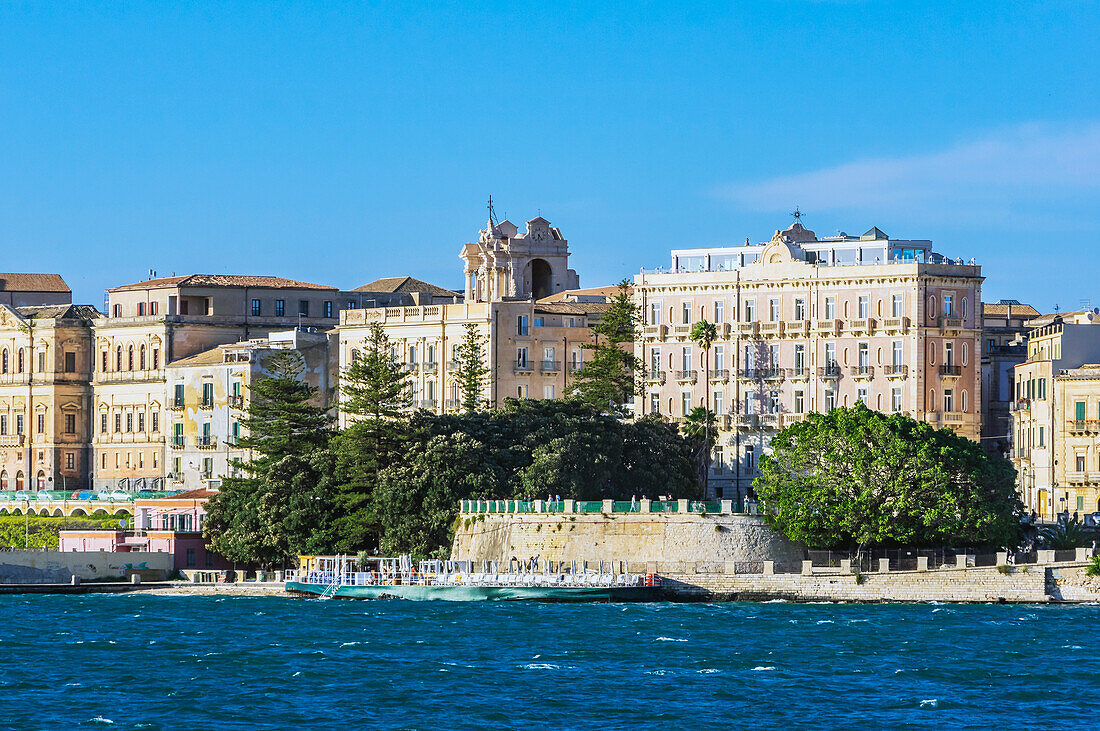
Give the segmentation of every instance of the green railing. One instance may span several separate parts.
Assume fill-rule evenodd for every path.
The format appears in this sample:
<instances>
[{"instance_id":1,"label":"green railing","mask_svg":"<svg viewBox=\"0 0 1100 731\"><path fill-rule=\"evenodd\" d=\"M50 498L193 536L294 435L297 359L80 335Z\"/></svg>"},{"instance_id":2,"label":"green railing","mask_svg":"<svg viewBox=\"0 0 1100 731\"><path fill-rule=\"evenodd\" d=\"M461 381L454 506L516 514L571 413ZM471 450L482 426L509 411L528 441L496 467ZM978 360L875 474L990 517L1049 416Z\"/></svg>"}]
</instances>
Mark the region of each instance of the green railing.
<instances>
[{"instance_id":1,"label":"green railing","mask_svg":"<svg viewBox=\"0 0 1100 731\"><path fill-rule=\"evenodd\" d=\"M574 513L601 513L603 505L602 501L578 501L574 503Z\"/></svg>"},{"instance_id":2,"label":"green railing","mask_svg":"<svg viewBox=\"0 0 1100 731\"><path fill-rule=\"evenodd\" d=\"M689 512L700 513L721 513L721 501L692 501L689 505Z\"/></svg>"},{"instance_id":3,"label":"green railing","mask_svg":"<svg viewBox=\"0 0 1100 731\"><path fill-rule=\"evenodd\" d=\"M636 501L613 501L613 512L620 513L640 512L640 504Z\"/></svg>"},{"instance_id":4,"label":"green railing","mask_svg":"<svg viewBox=\"0 0 1100 731\"><path fill-rule=\"evenodd\" d=\"M545 503L545 512L564 512L565 508L565 501L550 501Z\"/></svg>"},{"instance_id":5,"label":"green railing","mask_svg":"<svg viewBox=\"0 0 1100 731\"><path fill-rule=\"evenodd\" d=\"M472 514L482 513L505 514L564 513L567 501L494 500L468 500L460 500L461 513ZM723 501L717 500L685 501L686 512L698 514L723 514ZM681 513L681 500L651 500L647 512L654 513ZM635 500L616 500L611 503L611 513L642 513L645 501ZM574 501L572 505L572 513L593 514L605 512L604 501ZM139 498L158 497L171 497L175 492L163 492L143 491L135 495ZM730 513L744 513L746 508L744 499L730 501ZM0 493L0 500L22 500L27 499L10 497L15 493ZM71 496L71 491L62 494Z\"/></svg>"},{"instance_id":6,"label":"green railing","mask_svg":"<svg viewBox=\"0 0 1100 731\"><path fill-rule=\"evenodd\" d=\"M674 513L678 511L679 502L676 500L667 500L665 501L655 500L651 502L651 512L658 513Z\"/></svg>"}]
</instances>

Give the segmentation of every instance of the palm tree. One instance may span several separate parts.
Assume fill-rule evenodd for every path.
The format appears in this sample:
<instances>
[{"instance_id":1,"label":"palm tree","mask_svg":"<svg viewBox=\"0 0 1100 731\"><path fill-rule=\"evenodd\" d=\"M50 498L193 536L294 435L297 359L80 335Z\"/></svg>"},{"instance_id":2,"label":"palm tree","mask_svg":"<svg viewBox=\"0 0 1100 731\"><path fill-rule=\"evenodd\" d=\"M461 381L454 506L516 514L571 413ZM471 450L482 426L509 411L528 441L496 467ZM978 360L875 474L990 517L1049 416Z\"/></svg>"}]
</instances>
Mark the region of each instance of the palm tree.
<instances>
[{"instance_id":1,"label":"palm tree","mask_svg":"<svg viewBox=\"0 0 1100 731\"><path fill-rule=\"evenodd\" d=\"M703 350L705 369L705 395L704 408L708 418L704 418L704 446L706 450L705 467L703 474L703 496L706 500L709 476L710 452L711 448L710 439L710 422L709 373L709 352L717 335L717 328L715 324L704 320L697 321L692 327L689 338Z\"/></svg>"}]
</instances>

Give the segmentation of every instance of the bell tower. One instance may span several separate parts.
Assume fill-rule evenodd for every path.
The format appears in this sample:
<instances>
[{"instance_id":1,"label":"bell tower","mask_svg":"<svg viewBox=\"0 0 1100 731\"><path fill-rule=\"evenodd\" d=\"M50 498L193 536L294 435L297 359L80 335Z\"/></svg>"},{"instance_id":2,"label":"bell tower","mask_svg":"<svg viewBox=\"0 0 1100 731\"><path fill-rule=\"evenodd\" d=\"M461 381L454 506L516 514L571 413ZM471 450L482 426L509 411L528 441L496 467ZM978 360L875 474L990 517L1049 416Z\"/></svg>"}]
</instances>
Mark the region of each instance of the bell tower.
<instances>
[{"instance_id":1,"label":"bell tower","mask_svg":"<svg viewBox=\"0 0 1100 731\"><path fill-rule=\"evenodd\" d=\"M477 242L464 244L460 256L464 265L466 302L491 302L539 299L567 289L579 288L579 278L574 270L568 268L568 242L562 236L560 231L540 216L526 222L526 231L520 233L517 227L508 220L495 223L490 202L490 217Z\"/></svg>"}]
</instances>

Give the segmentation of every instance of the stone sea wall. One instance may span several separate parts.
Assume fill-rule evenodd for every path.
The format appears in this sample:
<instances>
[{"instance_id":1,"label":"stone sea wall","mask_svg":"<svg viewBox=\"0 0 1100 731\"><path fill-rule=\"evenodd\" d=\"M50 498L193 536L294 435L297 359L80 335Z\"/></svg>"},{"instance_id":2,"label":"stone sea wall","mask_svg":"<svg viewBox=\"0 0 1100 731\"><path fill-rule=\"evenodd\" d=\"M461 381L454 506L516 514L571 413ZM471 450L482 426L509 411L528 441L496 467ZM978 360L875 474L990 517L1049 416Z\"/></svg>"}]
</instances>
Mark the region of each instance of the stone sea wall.
<instances>
[{"instance_id":1,"label":"stone sea wall","mask_svg":"<svg viewBox=\"0 0 1100 731\"><path fill-rule=\"evenodd\" d=\"M1047 592L1048 572L1065 570L1035 565L1028 565L999 570L995 567L942 568L924 571L873 572L859 575L824 569L815 569L813 573L743 574L721 573L686 573L662 575L663 587L671 599L705 601L757 601L780 600L798 601L915 602L1047 602L1050 598Z\"/></svg>"},{"instance_id":2,"label":"stone sea wall","mask_svg":"<svg viewBox=\"0 0 1100 731\"><path fill-rule=\"evenodd\" d=\"M777 570L798 570L805 556L803 547L772 531L759 516L741 514L647 513L606 514L532 513L460 514L451 556L455 560L495 561L503 568L513 557L524 560L537 556L543 561L602 561L627 562L632 571L718 570L730 563L745 571L760 571L764 561L773 561Z\"/></svg>"},{"instance_id":3,"label":"stone sea wall","mask_svg":"<svg viewBox=\"0 0 1100 731\"><path fill-rule=\"evenodd\" d=\"M60 583L68 584L74 575L83 580L108 579L123 579L138 573L144 579L164 579L172 571L173 557L171 553L155 552L73 552L16 550L0 552L0 584Z\"/></svg>"}]
</instances>

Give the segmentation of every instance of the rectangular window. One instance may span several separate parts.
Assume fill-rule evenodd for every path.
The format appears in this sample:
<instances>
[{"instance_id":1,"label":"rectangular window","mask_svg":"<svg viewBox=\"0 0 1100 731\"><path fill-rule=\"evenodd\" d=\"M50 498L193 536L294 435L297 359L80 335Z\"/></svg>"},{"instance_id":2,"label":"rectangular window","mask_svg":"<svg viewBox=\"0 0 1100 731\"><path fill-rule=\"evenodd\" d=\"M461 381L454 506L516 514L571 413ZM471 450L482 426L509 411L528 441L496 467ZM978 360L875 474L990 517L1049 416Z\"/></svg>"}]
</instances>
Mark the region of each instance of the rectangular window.
<instances>
[{"instance_id":1,"label":"rectangular window","mask_svg":"<svg viewBox=\"0 0 1100 731\"><path fill-rule=\"evenodd\" d=\"M1075 454L1075 468L1077 472L1084 472L1086 468L1086 456L1083 454Z\"/></svg>"},{"instance_id":2,"label":"rectangular window","mask_svg":"<svg viewBox=\"0 0 1100 731\"><path fill-rule=\"evenodd\" d=\"M769 348L769 369L774 372L778 371L780 363L780 352L779 345L771 345Z\"/></svg>"},{"instance_id":3,"label":"rectangular window","mask_svg":"<svg viewBox=\"0 0 1100 731\"><path fill-rule=\"evenodd\" d=\"M794 304L794 320L802 320L806 319L805 314L805 298L796 298Z\"/></svg>"},{"instance_id":4,"label":"rectangular window","mask_svg":"<svg viewBox=\"0 0 1100 731\"><path fill-rule=\"evenodd\" d=\"M517 317L517 335L525 336L529 334L529 323L528 316L522 315Z\"/></svg>"},{"instance_id":5,"label":"rectangular window","mask_svg":"<svg viewBox=\"0 0 1100 731\"><path fill-rule=\"evenodd\" d=\"M137 312L138 316L145 316L145 302L140 302L137 306Z\"/></svg>"},{"instance_id":6,"label":"rectangular window","mask_svg":"<svg viewBox=\"0 0 1100 731\"><path fill-rule=\"evenodd\" d=\"M780 320L780 299L774 298L769 300L769 321L774 322Z\"/></svg>"},{"instance_id":7,"label":"rectangular window","mask_svg":"<svg viewBox=\"0 0 1100 731\"><path fill-rule=\"evenodd\" d=\"M953 295L949 294L944 294L943 299L943 315L946 317L950 317L954 315L953 304Z\"/></svg>"},{"instance_id":8,"label":"rectangular window","mask_svg":"<svg viewBox=\"0 0 1100 731\"><path fill-rule=\"evenodd\" d=\"M693 354L691 348L684 348L682 354L682 370L685 372L690 372L694 366L692 366Z\"/></svg>"},{"instance_id":9,"label":"rectangular window","mask_svg":"<svg viewBox=\"0 0 1100 731\"><path fill-rule=\"evenodd\" d=\"M64 352L64 373L76 373L76 352Z\"/></svg>"},{"instance_id":10,"label":"rectangular window","mask_svg":"<svg viewBox=\"0 0 1100 731\"><path fill-rule=\"evenodd\" d=\"M866 373L869 366L869 347L867 343L862 342L857 345L857 363L860 373Z\"/></svg>"},{"instance_id":11,"label":"rectangular window","mask_svg":"<svg viewBox=\"0 0 1100 731\"><path fill-rule=\"evenodd\" d=\"M746 345L744 348L744 359L743 363L745 372L753 370L754 364L754 347L750 345Z\"/></svg>"},{"instance_id":12,"label":"rectangular window","mask_svg":"<svg viewBox=\"0 0 1100 731\"><path fill-rule=\"evenodd\" d=\"M114 415L114 433L121 433L122 429L121 413L116 412Z\"/></svg>"},{"instance_id":13,"label":"rectangular window","mask_svg":"<svg viewBox=\"0 0 1100 731\"><path fill-rule=\"evenodd\" d=\"M544 388L544 399L550 400L555 398L555 385L545 385Z\"/></svg>"},{"instance_id":14,"label":"rectangular window","mask_svg":"<svg viewBox=\"0 0 1100 731\"><path fill-rule=\"evenodd\" d=\"M152 316L156 316L158 313L158 304L155 300L149 303L149 314Z\"/></svg>"},{"instance_id":15,"label":"rectangular window","mask_svg":"<svg viewBox=\"0 0 1100 731\"><path fill-rule=\"evenodd\" d=\"M1076 401L1075 404L1075 420L1079 422L1085 421L1086 417L1086 401Z\"/></svg>"},{"instance_id":16,"label":"rectangular window","mask_svg":"<svg viewBox=\"0 0 1100 731\"><path fill-rule=\"evenodd\" d=\"M122 317L122 308L120 304L114 304L113 307L113 317Z\"/></svg>"},{"instance_id":17,"label":"rectangular window","mask_svg":"<svg viewBox=\"0 0 1100 731\"><path fill-rule=\"evenodd\" d=\"M745 415L752 415L757 412L755 393L753 391L746 391L745 398Z\"/></svg>"},{"instance_id":18,"label":"rectangular window","mask_svg":"<svg viewBox=\"0 0 1100 731\"><path fill-rule=\"evenodd\" d=\"M37 416L37 433L41 434L45 434L45 414L39 413Z\"/></svg>"},{"instance_id":19,"label":"rectangular window","mask_svg":"<svg viewBox=\"0 0 1100 731\"><path fill-rule=\"evenodd\" d=\"M892 318L899 318L903 316L903 304L902 295L896 294L892 296Z\"/></svg>"},{"instance_id":20,"label":"rectangular window","mask_svg":"<svg viewBox=\"0 0 1100 731\"><path fill-rule=\"evenodd\" d=\"M724 301L714 301L714 318L715 323L724 323Z\"/></svg>"},{"instance_id":21,"label":"rectangular window","mask_svg":"<svg viewBox=\"0 0 1100 731\"><path fill-rule=\"evenodd\" d=\"M660 324L660 302L651 302L649 309L649 325L656 325Z\"/></svg>"},{"instance_id":22,"label":"rectangular window","mask_svg":"<svg viewBox=\"0 0 1100 731\"><path fill-rule=\"evenodd\" d=\"M159 432L159 412L153 410L151 417L151 430L154 434Z\"/></svg>"},{"instance_id":23,"label":"rectangular window","mask_svg":"<svg viewBox=\"0 0 1100 731\"><path fill-rule=\"evenodd\" d=\"M126 412L126 432L128 433L133 432L133 412Z\"/></svg>"},{"instance_id":24,"label":"rectangular window","mask_svg":"<svg viewBox=\"0 0 1100 731\"><path fill-rule=\"evenodd\" d=\"M716 414L722 414L723 410L724 394L720 391L716 391L713 396L713 409Z\"/></svg>"},{"instance_id":25,"label":"rectangular window","mask_svg":"<svg viewBox=\"0 0 1100 731\"><path fill-rule=\"evenodd\" d=\"M725 370L724 353L724 346L713 346L714 360L714 369L717 371Z\"/></svg>"},{"instance_id":26,"label":"rectangular window","mask_svg":"<svg viewBox=\"0 0 1100 731\"><path fill-rule=\"evenodd\" d=\"M38 369L39 373L44 373L46 370L46 352L38 352Z\"/></svg>"},{"instance_id":27,"label":"rectangular window","mask_svg":"<svg viewBox=\"0 0 1100 731\"><path fill-rule=\"evenodd\" d=\"M275 313L274 313L276 317L281 317L285 316L285 300L281 299L277 299L275 302Z\"/></svg>"},{"instance_id":28,"label":"rectangular window","mask_svg":"<svg viewBox=\"0 0 1100 731\"><path fill-rule=\"evenodd\" d=\"M655 414L660 414L660 393L650 393L650 413Z\"/></svg>"},{"instance_id":29,"label":"rectangular window","mask_svg":"<svg viewBox=\"0 0 1100 731\"><path fill-rule=\"evenodd\" d=\"M891 391L891 407L892 411L897 412L902 410L902 392L901 388L893 388Z\"/></svg>"},{"instance_id":30,"label":"rectangular window","mask_svg":"<svg viewBox=\"0 0 1100 731\"><path fill-rule=\"evenodd\" d=\"M333 318L333 301L324 301L323 310L324 308L324 318Z\"/></svg>"},{"instance_id":31,"label":"rectangular window","mask_svg":"<svg viewBox=\"0 0 1100 731\"><path fill-rule=\"evenodd\" d=\"M213 459L208 457L203 459L202 465L203 475L204 479L210 479L213 475Z\"/></svg>"},{"instance_id":32,"label":"rectangular window","mask_svg":"<svg viewBox=\"0 0 1100 731\"><path fill-rule=\"evenodd\" d=\"M794 395L793 412L797 414L804 413L804 391L800 390L795 390Z\"/></svg>"},{"instance_id":33,"label":"rectangular window","mask_svg":"<svg viewBox=\"0 0 1100 731\"><path fill-rule=\"evenodd\" d=\"M660 357L660 351L656 348L651 348L650 355L650 366L652 374L656 374L661 370ZM577 354L574 350L574 356Z\"/></svg>"},{"instance_id":34,"label":"rectangular window","mask_svg":"<svg viewBox=\"0 0 1100 731\"><path fill-rule=\"evenodd\" d=\"M1084 509L1084 496L1078 495L1076 498L1076 508L1079 512Z\"/></svg>"},{"instance_id":35,"label":"rectangular window","mask_svg":"<svg viewBox=\"0 0 1100 731\"><path fill-rule=\"evenodd\" d=\"M251 312L252 316L260 316L262 313L262 305L260 299L256 298L251 300Z\"/></svg>"},{"instance_id":36,"label":"rectangular window","mask_svg":"<svg viewBox=\"0 0 1100 731\"><path fill-rule=\"evenodd\" d=\"M8 435L8 415L0 415L0 435ZM0 485L0 489L4 489L6 486Z\"/></svg>"},{"instance_id":37,"label":"rectangular window","mask_svg":"<svg viewBox=\"0 0 1100 731\"><path fill-rule=\"evenodd\" d=\"M744 322L755 322L755 302L752 300L745 300L745 313Z\"/></svg>"},{"instance_id":38,"label":"rectangular window","mask_svg":"<svg viewBox=\"0 0 1100 731\"><path fill-rule=\"evenodd\" d=\"M952 342L945 342L944 347L944 364L948 366L954 365L954 350Z\"/></svg>"},{"instance_id":39,"label":"rectangular window","mask_svg":"<svg viewBox=\"0 0 1100 731\"><path fill-rule=\"evenodd\" d=\"M186 548L186 568L195 568L196 563L195 560L195 548Z\"/></svg>"},{"instance_id":40,"label":"rectangular window","mask_svg":"<svg viewBox=\"0 0 1100 731\"><path fill-rule=\"evenodd\" d=\"M799 372L795 375L801 375L801 372L806 368L805 359L805 345L801 343L795 345L795 357L794 368Z\"/></svg>"},{"instance_id":41,"label":"rectangular window","mask_svg":"<svg viewBox=\"0 0 1100 731\"><path fill-rule=\"evenodd\" d=\"M517 388L517 397L522 399L527 397L528 389L527 385L518 385Z\"/></svg>"},{"instance_id":42,"label":"rectangular window","mask_svg":"<svg viewBox=\"0 0 1100 731\"><path fill-rule=\"evenodd\" d=\"M835 296L828 296L825 301L825 319L836 319L836 300Z\"/></svg>"},{"instance_id":43,"label":"rectangular window","mask_svg":"<svg viewBox=\"0 0 1100 731\"><path fill-rule=\"evenodd\" d=\"M682 302L682 324L691 324L691 303L687 302Z\"/></svg>"},{"instance_id":44,"label":"rectangular window","mask_svg":"<svg viewBox=\"0 0 1100 731\"><path fill-rule=\"evenodd\" d=\"M75 469L75 454L72 452L66 452L65 457L65 465L67 470L71 470Z\"/></svg>"},{"instance_id":45,"label":"rectangular window","mask_svg":"<svg viewBox=\"0 0 1100 731\"><path fill-rule=\"evenodd\" d=\"M108 413L101 413L101 433L104 434L108 433Z\"/></svg>"},{"instance_id":46,"label":"rectangular window","mask_svg":"<svg viewBox=\"0 0 1100 731\"><path fill-rule=\"evenodd\" d=\"M238 421L233 421L231 427L231 434L233 443L236 444L240 439L240 425Z\"/></svg>"},{"instance_id":47,"label":"rectangular window","mask_svg":"<svg viewBox=\"0 0 1100 731\"><path fill-rule=\"evenodd\" d=\"M836 343L827 343L825 350L825 359L826 367L832 369L837 367L836 352Z\"/></svg>"},{"instance_id":48,"label":"rectangular window","mask_svg":"<svg viewBox=\"0 0 1100 731\"><path fill-rule=\"evenodd\" d=\"M869 317L869 296L860 296L858 299L858 318L864 319Z\"/></svg>"},{"instance_id":49,"label":"rectangular window","mask_svg":"<svg viewBox=\"0 0 1100 731\"><path fill-rule=\"evenodd\" d=\"M304 299L299 300L298 314L303 317L309 317L309 301Z\"/></svg>"},{"instance_id":50,"label":"rectangular window","mask_svg":"<svg viewBox=\"0 0 1100 731\"><path fill-rule=\"evenodd\" d=\"M835 408L836 403L836 399L835 392L827 389L825 392L824 402L825 400L825 412L827 413Z\"/></svg>"},{"instance_id":51,"label":"rectangular window","mask_svg":"<svg viewBox=\"0 0 1100 731\"><path fill-rule=\"evenodd\" d=\"M517 367L522 368L526 368L528 365L528 349L525 347L519 347L517 350Z\"/></svg>"},{"instance_id":52,"label":"rectangular window","mask_svg":"<svg viewBox=\"0 0 1100 731\"><path fill-rule=\"evenodd\" d=\"M138 432L145 432L145 412L139 412L137 421L138 425Z\"/></svg>"},{"instance_id":53,"label":"rectangular window","mask_svg":"<svg viewBox=\"0 0 1100 731\"><path fill-rule=\"evenodd\" d=\"M206 408L210 408L213 406L214 398L214 386L212 382L206 382L202 384L202 406Z\"/></svg>"},{"instance_id":54,"label":"rectangular window","mask_svg":"<svg viewBox=\"0 0 1100 731\"><path fill-rule=\"evenodd\" d=\"M692 396L691 392L682 392L681 397L681 415L685 416L689 415L692 407L692 404L691 400Z\"/></svg>"},{"instance_id":55,"label":"rectangular window","mask_svg":"<svg viewBox=\"0 0 1100 731\"><path fill-rule=\"evenodd\" d=\"M865 406L869 406L869 396L867 388L859 388L857 391L857 400L863 403Z\"/></svg>"},{"instance_id":56,"label":"rectangular window","mask_svg":"<svg viewBox=\"0 0 1100 731\"><path fill-rule=\"evenodd\" d=\"M902 341L892 341L892 365L895 367L900 367L903 363L903 345Z\"/></svg>"},{"instance_id":57,"label":"rectangular window","mask_svg":"<svg viewBox=\"0 0 1100 731\"><path fill-rule=\"evenodd\" d=\"M944 412L953 412L954 408L953 389L945 389L943 395Z\"/></svg>"}]
</instances>

